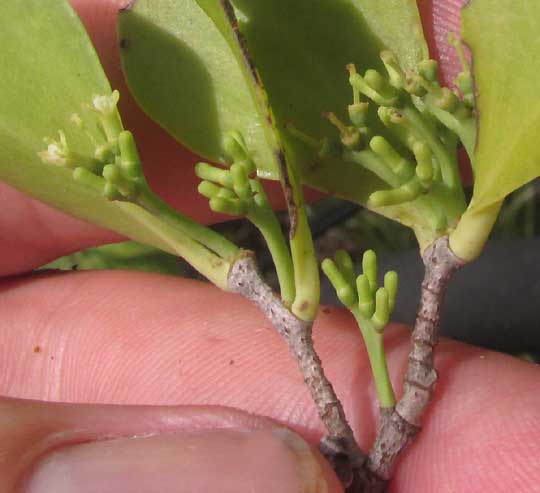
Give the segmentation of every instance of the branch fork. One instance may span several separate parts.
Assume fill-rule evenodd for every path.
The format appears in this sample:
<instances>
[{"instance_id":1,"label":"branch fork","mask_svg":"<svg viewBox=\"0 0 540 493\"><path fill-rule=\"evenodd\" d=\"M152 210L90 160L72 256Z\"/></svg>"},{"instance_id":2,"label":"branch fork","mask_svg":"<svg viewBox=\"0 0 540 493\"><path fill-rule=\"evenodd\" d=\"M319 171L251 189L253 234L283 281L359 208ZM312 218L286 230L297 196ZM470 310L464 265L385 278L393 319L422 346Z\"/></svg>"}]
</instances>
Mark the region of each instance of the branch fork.
<instances>
[{"instance_id":1,"label":"branch fork","mask_svg":"<svg viewBox=\"0 0 540 493\"><path fill-rule=\"evenodd\" d=\"M425 266L425 271L419 308L412 337L412 345L408 361L408 366L404 381L403 395L392 412L381 416L382 421L376 441L370 452L368 467L370 471L383 480L389 479L398 456L403 449L411 442L420 430L421 420L424 413L431 400L438 376L434 366L434 350L438 342L438 330L441 306L446 289L454 273L467 262L456 256L449 246L448 237L442 237L427 249L422 256Z\"/></svg>"}]
</instances>

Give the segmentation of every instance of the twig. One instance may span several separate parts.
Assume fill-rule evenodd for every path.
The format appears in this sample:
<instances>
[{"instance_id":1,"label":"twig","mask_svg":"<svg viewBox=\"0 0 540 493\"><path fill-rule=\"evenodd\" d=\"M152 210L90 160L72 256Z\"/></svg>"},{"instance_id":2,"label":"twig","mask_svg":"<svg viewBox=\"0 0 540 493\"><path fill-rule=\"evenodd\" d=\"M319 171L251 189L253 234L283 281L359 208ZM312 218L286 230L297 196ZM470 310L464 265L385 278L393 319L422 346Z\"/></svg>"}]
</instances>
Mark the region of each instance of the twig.
<instances>
[{"instance_id":1,"label":"twig","mask_svg":"<svg viewBox=\"0 0 540 493\"><path fill-rule=\"evenodd\" d=\"M230 271L228 284L229 290L240 294L255 303L264 313L287 343L301 370L304 380L310 391L317 408L321 420L326 427L328 434L321 443L321 450L329 459L343 483L347 486L351 483L353 470L363 469L368 457L356 442L352 430L347 420L341 403L336 395L334 390L324 373L321 362L314 348L312 336L312 323L301 320L292 314L262 278L252 255L246 254L235 261Z\"/></svg>"},{"instance_id":2,"label":"twig","mask_svg":"<svg viewBox=\"0 0 540 493\"><path fill-rule=\"evenodd\" d=\"M369 456L368 469L382 480L389 480L394 465L399 454L414 438L420 430L421 419L431 399L438 376L434 366L434 349L438 341L438 333L440 310L446 289L452 276L465 262L456 256L450 248L447 237L441 237L423 253L425 271L419 308L412 337L412 347L409 355L408 366L404 381L404 390L403 395L392 413L381 416L382 421L377 438Z\"/></svg>"}]
</instances>

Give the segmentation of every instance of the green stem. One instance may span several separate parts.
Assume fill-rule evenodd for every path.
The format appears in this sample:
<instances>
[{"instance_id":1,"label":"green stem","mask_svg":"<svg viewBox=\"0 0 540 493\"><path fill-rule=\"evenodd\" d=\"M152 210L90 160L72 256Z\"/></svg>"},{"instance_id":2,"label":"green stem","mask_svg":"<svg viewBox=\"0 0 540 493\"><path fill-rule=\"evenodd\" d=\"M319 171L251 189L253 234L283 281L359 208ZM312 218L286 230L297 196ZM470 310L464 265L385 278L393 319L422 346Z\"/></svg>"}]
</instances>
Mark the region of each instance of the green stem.
<instances>
[{"instance_id":1,"label":"green stem","mask_svg":"<svg viewBox=\"0 0 540 493\"><path fill-rule=\"evenodd\" d=\"M432 190L430 190L430 195L419 196L416 200L416 207L424 211L424 217L433 232L433 236L442 235L446 230L448 223L447 214L445 214L445 207L436 200Z\"/></svg>"},{"instance_id":2,"label":"green stem","mask_svg":"<svg viewBox=\"0 0 540 493\"><path fill-rule=\"evenodd\" d=\"M362 151L348 151L344 153L344 160L347 161L356 163L373 173L392 187L395 188L399 187L401 183L399 179L387 164L382 161L372 150L364 150Z\"/></svg>"},{"instance_id":3,"label":"green stem","mask_svg":"<svg viewBox=\"0 0 540 493\"><path fill-rule=\"evenodd\" d=\"M472 116L463 119L459 119L454 115L437 107L429 96L425 100L426 106L430 113L434 115L442 124L451 130L457 135L464 146L470 159L472 159L474 155L474 150L476 139L476 122Z\"/></svg>"},{"instance_id":4,"label":"green stem","mask_svg":"<svg viewBox=\"0 0 540 493\"><path fill-rule=\"evenodd\" d=\"M385 356L383 334L376 331L371 325L369 321L361 315L358 308L354 306L351 310L360 328L367 350L371 368L376 387L379 403L381 408L394 408L396 400L389 374Z\"/></svg>"},{"instance_id":5,"label":"green stem","mask_svg":"<svg viewBox=\"0 0 540 493\"><path fill-rule=\"evenodd\" d=\"M264 238L267 244L275 266L279 282L282 301L286 307L290 308L295 298L295 289L294 270L291 255L283 234L280 223L274 213L271 209L261 209L257 207L253 207L248 213L247 217L260 231Z\"/></svg>"},{"instance_id":6,"label":"green stem","mask_svg":"<svg viewBox=\"0 0 540 493\"><path fill-rule=\"evenodd\" d=\"M451 250L456 256L465 261L469 262L475 259L481 252L497 218L503 201L496 202L480 209L474 208L474 198L473 200L461 218L454 232L451 233L449 240Z\"/></svg>"},{"instance_id":7,"label":"green stem","mask_svg":"<svg viewBox=\"0 0 540 493\"><path fill-rule=\"evenodd\" d=\"M172 254L182 257L199 272L215 285L222 289L227 290L228 276L231 266L231 262L221 258L213 252L197 241L191 238L178 228L164 221L162 225L157 228L153 213L137 204L121 201L115 201L118 207L125 210L132 217L134 217L144 225L147 229L153 229L160 238L164 244L161 248ZM144 243L144 239L139 240ZM162 230L166 227L166 231ZM137 209L135 212L133 208Z\"/></svg>"},{"instance_id":8,"label":"green stem","mask_svg":"<svg viewBox=\"0 0 540 493\"><path fill-rule=\"evenodd\" d=\"M430 147L440 165L443 182L456 192L456 196L465 202L459 174L459 171L456 158L450 153L440 141L436 134L428 127L419 111L411 103L404 106L403 113L411 123L419 134L426 142Z\"/></svg>"},{"instance_id":9,"label":"green stem","mask_svg":"<svg viewBox=\"0 0 540 493\"><path fill-rule=\"evenodd\" d=\"M165 222L206 247L227 261L233 260L238 254L239 248L221 235L206 227L195 222L195 221L169 206L153 193L148 186L142 185L142 190L136 199L136 203L151 213Z\"/></svg>"},{"instance_id":10,"label":"green stem","mask_svg":"<svg viewBox=\"0 0 540 493\"><path fill-rule=\"evenodd\" d=\"M427 197L431 205L431 209L439 216L443 216L446 223L443 227L452 229L456 226L459 219L465 211L466 205L465 201L460 200L462 195L456 196L453 190L449 188L446 184L437 182L432 184L429 194Z\"/></svg>"}]
</instances>

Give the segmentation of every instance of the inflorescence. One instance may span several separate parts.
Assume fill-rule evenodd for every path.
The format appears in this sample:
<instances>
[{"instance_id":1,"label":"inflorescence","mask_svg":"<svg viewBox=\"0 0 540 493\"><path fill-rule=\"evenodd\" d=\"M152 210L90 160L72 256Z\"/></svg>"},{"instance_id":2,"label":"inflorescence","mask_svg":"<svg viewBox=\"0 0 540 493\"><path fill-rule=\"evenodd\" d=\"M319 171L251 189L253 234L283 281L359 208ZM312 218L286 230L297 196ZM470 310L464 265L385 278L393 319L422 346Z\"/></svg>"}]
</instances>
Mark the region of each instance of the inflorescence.
<instances>
[{"instance_id":1,"label":"inflorescence","mask_svg":"<svg viewBox=\"0 0 540 493\"><path fill-rule=\"evenodd\" d=\"M132 132L123 129L117 106L119 99L119 91L113 91L111 95L97 95L92 98L92 105L85 105L85 109L95 112L98 116L98 127L105 143L99 144L91 133L87 129L81 117L77 114L72 115L71 122L82 131L86 133L94 148L94 157L84 157L73 152L70 148L64 130L59 130L59 140L46 139L47 149L38 154L43 162L73 169L73 177L75 181L82 183L93 188L101 193L110 200L134 201L143 189L147 187L140 160Z\"/></svg>"},{"instance_id":2,"label":"inflorescence","mask_svg":"<svg viewBox=\"0 0 540 493\"><path fill-rule=\"evenodd\" d=\"M224 162L226 168L206 163L198 163L195 168L196 175L202 179L198 189L201 194L209 199L210 206L213 211L235 216L244 216L254 224L261 232L268 246L274 262L280 285L282 299L286 306L290 306L294 302L295 292L292 258L284 237L279 221L269 202L260 180L256 174L256 167L251 157L245 141L239 132L233 131L228 133L224 139L223 145L226 155Z\"/></svg>"},{"instance_id":3,"label":"inflorescence","mask_svg":"<svg viewBox=\"0 0 540 493\"><path fill-rule=\"evenodd\" d=\"M369 196L367 206L375 209L408 203L425 196L422 203L429 208L433 230L443 231L454 224L465 204L460 179L456 151L460 141L472 156L475 139L474 101L471 71L460 43L453 35L448 39L455 46L463 65L463 70L455 80L457 89L453 90L438 84L438 63L432 59L421 61L414 70L403 70L391 51L383 51L380 56L385 73L369 68L362 77L353 63L348 65L349 81L353 91L353 102L347 108L348 122L343 122L332 112L323 114L339 132L339 142L333 142L328 139L317 140L289 125L290 133L316 149L320 157L337 152L341 159L358 164L376 175L384 185L381 189L373 191ZM446 211L436 207L437 202L448 206Z\"/></svg>"},{"instance_id":4,"label":"inflorescence","mask_svg":"<svg viewBox=\"0 0 540 493\"><path fill-rule=\"evenodd\" d=\"M364 339L368 353L381 407L390 408L395 405L395 398L394 393L387 369L383 341L383 333L389 321L395 305L398 286L398 274L393 271L387 272L384 277L383 286L378 286L377 260L375 252L371 250L366 251L363 256L362 267L363 272L355 278L354 264L349 254L343 250L339 250L335 255L334 260L326 258L322 264L322 269L334 287L339 299L354 315Z\"/></svg>"}]
</instances>

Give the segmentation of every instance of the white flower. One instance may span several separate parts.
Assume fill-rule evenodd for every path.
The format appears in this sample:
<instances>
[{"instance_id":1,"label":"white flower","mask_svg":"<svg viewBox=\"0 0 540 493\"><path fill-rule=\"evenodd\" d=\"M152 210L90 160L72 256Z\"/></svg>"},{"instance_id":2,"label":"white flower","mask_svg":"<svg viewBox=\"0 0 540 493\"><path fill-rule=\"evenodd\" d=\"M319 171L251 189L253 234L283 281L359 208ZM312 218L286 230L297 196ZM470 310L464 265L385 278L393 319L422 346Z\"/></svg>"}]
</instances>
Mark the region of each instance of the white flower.
<instances>
[{"instance_id":1,"label":"white flower","mask_svg":"<svg viewBox=\"0 0 540 493\"><path fill-rule=\"evenodd\" d=\"M45 141L48 145L46 150L37 153L38 155L43 162L47 164L51 164L59 166L69 166L71 162L70 153L65 134L62 130L59 130L59 140L45 139Z\"/></svg>"},{"instance_id":2,"label":"white flower","mask_svg":"<svg viewBox=\"0 0 540 493\"><path fill-rule=\"evenodd\" d=\"M98 112L105 116L110 116L116 111L116 107L120 96L118 91L114 90L110 96L104 95L95 95L92 100L93 108Z\"/></svg>"}]
</instances>

